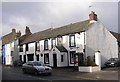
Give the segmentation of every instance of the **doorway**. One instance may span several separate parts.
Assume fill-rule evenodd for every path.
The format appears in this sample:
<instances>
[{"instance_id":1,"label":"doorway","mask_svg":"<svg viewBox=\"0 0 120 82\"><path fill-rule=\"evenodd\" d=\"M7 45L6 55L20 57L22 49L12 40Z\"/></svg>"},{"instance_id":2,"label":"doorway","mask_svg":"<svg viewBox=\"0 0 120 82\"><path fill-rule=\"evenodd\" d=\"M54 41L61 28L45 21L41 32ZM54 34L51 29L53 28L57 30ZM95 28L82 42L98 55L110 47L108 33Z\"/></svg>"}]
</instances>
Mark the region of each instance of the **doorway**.
<instances>
[{"instance_id":1,"label":"doorway","mask_svg":"<svg viewBox=\"0 0 120 82\"><path fill-rule=\"evenodd\" d=\"M83 53L78 53L78 65L80 66L84 65L84 60Z\"/></svg>"},{"instance_id":2,"label":"doorway","mask_svg":"<svg viewBox=\"0 0 120 82\"><path fill-rule=\"evenodd\" d=\"M26 61L26 55L24 55L24 64Z\"/></svg>"},{"instance_id":3,"label":"doorway","mask_svg":"<svg viewBox=\"0 0 120 82\"><path fill-rule=\"evenodd\" d=\"M57 67L57 54L53 54L53 67Z\"/></svg>"}]
</instances>

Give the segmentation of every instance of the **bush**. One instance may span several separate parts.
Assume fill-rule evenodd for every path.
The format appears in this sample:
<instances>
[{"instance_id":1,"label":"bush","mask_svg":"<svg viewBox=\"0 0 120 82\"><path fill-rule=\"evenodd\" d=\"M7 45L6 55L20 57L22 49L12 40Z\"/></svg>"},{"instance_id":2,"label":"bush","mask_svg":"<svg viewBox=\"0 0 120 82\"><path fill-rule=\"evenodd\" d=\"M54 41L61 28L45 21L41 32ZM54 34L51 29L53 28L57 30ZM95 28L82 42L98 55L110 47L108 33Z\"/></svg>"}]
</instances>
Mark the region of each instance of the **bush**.
<instances>
[{"instance_id":1,"label":"bush","mask_svg":"<svg viewBox=\"0 0 120 82\"><path fill-rule=\"evenodd\" d=\"M88 56L87 59L87 63L86 61L88 67L89 66L96 66L95 61L95 57L94 56L92 57L93 56Z\"/></svg>"}]
</instances>

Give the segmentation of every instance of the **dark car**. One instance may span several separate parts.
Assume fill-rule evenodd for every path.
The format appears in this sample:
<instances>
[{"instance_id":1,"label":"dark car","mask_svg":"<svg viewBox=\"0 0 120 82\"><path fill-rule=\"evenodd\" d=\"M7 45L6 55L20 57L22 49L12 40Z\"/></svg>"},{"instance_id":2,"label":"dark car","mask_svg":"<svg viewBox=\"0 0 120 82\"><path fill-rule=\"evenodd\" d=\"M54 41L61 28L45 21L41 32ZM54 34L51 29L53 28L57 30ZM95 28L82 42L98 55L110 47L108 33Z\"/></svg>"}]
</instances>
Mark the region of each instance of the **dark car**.
<instances>
[{"instance_id":1,"label":"dark car","mask_svg":"<svg viewBox=\"0 0 120 82\"><path fill-rule=\"evenodd\" d=\"M21 66L25 63L23 61L19 60L15 60L13 63L14 66Z\"/></svg>"},{"instance_id":2,"label":"dark car","mask_svg":"<svg viewBox=\"0 0 120 82\"><path fill-rule=\"evenodd\" d=\"M106 63L105 61L105 66L108 67L115 67L120 66L120 60L117 58L110 58Z\"/></svg>"},{"instance_id":3,"label":"dark car","mask_svg":"<svg viewBox=\"0 0 120 82\"><path fill-rule=\"evenodd\" d=\"M24 73L32 73L36 75L40 74L44 74L51 75L52 71L52 68L48 66L47 67L44 63L43 65L43 62L35 61L30 61L28 62L24 64L23 63L22 69Z\"/></svg>"}]
</instances>

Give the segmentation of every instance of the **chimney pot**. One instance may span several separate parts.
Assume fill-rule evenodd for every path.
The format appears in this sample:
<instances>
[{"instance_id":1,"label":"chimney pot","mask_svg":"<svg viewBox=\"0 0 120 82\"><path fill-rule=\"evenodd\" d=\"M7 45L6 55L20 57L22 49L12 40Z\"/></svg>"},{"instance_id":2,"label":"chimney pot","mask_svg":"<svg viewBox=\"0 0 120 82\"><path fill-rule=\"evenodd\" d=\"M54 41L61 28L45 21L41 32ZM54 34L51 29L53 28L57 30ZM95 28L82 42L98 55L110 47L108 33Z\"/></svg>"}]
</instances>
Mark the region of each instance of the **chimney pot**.
<instances>
[{"instance_id":1,"label":"chimney pot","mask_svg":"<svg viewBox=\"0 0 120 82\"><path fill-rule=\"evenodd\" d=\"M16 32L16 30L14 29L12 29L12 32Z\"/></svg>"},{"instance_id":2,"label":"chimney pot","mask_svg":"<svg viewBox=\"0 0 120 82\"><path fill-rule=\"evenodd\" d=\"M97 13L96 15L94 11L90 11L92 12L89 14L89 20L91 21L95 20L93 21L97 21Z\"/></svg>"}]
</instances>

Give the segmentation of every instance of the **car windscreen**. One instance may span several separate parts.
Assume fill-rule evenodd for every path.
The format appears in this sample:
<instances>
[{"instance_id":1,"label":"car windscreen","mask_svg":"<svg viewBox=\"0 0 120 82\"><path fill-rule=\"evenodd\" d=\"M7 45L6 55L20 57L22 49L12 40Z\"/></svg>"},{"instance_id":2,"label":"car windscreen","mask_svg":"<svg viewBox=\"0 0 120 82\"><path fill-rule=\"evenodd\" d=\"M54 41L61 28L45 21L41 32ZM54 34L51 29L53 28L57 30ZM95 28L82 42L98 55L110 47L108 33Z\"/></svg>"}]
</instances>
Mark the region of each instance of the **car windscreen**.
<instances>
[{"instance_id":1,"label":"car windscreen","mask_svg":"<svg viewBox=\"0 0 120 82\"><path fill-rule=\"evenodd\" d=\"M39 62L33 62L33 66L43 66L43 63Z\"/></svg>"},{"instance_id":2,"label":"car windscreen","mask_svg":"<svg viewBox=\"0 0 120 82\"><path fill-rule=\"evenodd\" d=\"M112 58L108 61L117 61L119 59L116 58Z\"/></svg>"}]
</instances>

